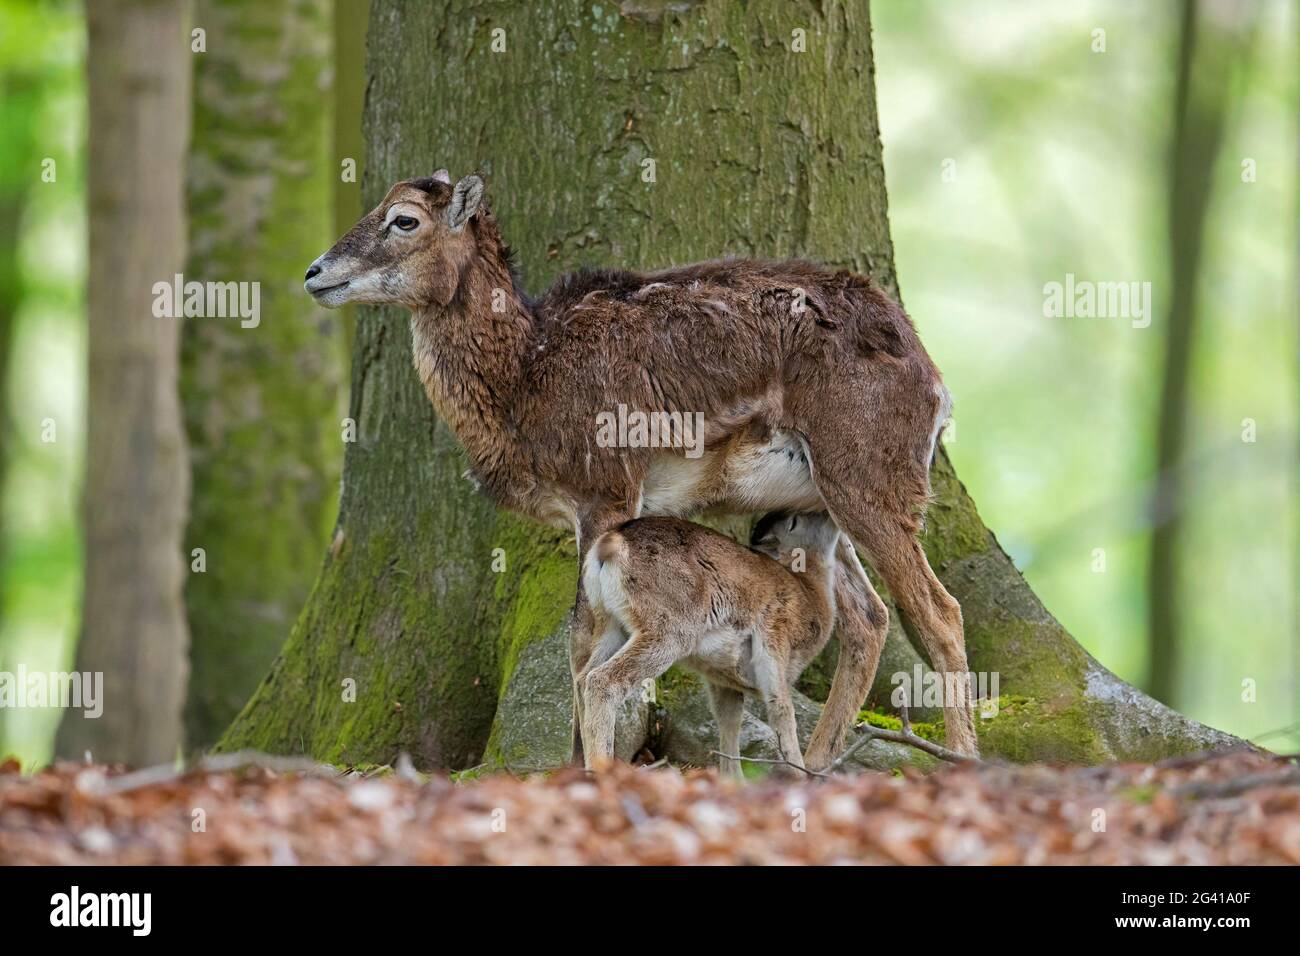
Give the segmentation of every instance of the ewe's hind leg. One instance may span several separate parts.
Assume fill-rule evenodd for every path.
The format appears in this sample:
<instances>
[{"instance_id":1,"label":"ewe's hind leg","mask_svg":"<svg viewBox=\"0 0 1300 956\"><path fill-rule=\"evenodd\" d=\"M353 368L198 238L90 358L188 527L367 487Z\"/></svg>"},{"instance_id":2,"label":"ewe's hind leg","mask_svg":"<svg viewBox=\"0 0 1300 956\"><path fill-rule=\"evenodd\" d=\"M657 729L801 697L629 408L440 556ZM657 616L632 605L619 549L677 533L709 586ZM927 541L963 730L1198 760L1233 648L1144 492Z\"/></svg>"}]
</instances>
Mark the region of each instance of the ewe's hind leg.
<instances>
[{"instance_id":1,"label":"ewe's hind leg","mask_svg":"<svg viewBox=\"0 0 1300 956\"><path fill-rule=\"evenodd\" d=\"M935 669L944 679L944 716L947 747L963 754L978 756L978 745L973 722L961 609L934 574L918 541L906 528L883 525L876 529L867 546L872 562L884 579L898 604L909 633L919 641Z\"/></svg>"},{"instance_id":2,"label":"ewe's hind leg","mask_svg":"<svg viewBox=\"0 0 1300 956\"><path fill-rule=\"evenodd\" d=\"M744 695L739 690L709 682L707 685L710 705L719 726L719 751L724 754L739 755L739 740L743 717ZM723 775L737 779L743 779L740 761L723 757L719 759L719 769Z\"/></svg>"},{"instance_id":3,"label":"ewe's hind leg","mask_svg":"<svg viewBox=\"0 0 1300 956\"><path fill-rule=\"evenodd\" d=\"M914 362L892 365L881 362L866 368L847 368L818 391L815 404L797 410L811 454L814 480L835 521L879 571L900 609L910 634L914 634L936 669L945 675L945 721L948 747L964 754L978 754L970 703L961 609L935 576L916 537L929 491L928 466L936 433L947 413L947 397L931 368Z\"/></svg>"},{"instance_id":4,"label":"ewe's hind leg","mask_svg":"<svg viewBox=\"0 0 1300 956\"><path fill-rule=\"evenodd\" d=\"M586 765L588 769L601 769L613 760L615 722L618 709L631 693L647 679L657 678L672 665L679 655L678 649L671 641L638 633L620 648L611 659L587 672L584 691L585 722L583 728Z\"/></svg>"},{"instance_id":5,"label":"ewe's hind leg","mask_svg":"<svg viewBox=\"0 0 1300 956\"><path fill-rule=\"evenodd\" d=\"M809 743L806 759L809 769L823 769L838 755L874 680L888 628L888 610L871 584L847 536L841 534L837 547L837 566L835 571L836 621L839 655L831 687L822 712Z\"/></svg>"}]
</instances>

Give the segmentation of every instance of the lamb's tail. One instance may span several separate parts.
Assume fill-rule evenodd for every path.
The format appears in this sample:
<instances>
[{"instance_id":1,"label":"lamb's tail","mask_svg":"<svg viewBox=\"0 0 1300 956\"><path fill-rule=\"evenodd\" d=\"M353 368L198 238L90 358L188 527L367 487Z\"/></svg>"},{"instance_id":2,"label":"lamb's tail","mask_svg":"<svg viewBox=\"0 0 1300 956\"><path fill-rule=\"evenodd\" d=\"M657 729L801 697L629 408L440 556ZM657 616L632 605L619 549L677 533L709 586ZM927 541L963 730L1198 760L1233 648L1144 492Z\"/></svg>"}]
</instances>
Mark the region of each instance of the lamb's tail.
<instances>
[{"instance_id":1,"label":"lamb's tail","mask_svg":"<svg viewBox=\"0 0 1300 956\"><path fill-rule=\"evenodd\" d=\"M627 597L623 587L622 572L628 553L628 541L617 531L609 531L599 537L589 550L584 563L583 587L591 606L596 609L603 609L615 614L627 605Z\"/></svg>"},{"instance_id":2,"label":"lamb's tail","mask_svg":"<svg viewBox=\"0 0 1300 956\"><path fill-rule=\"evenodd\" d=\"M621 562L621 558L627 553L627 540L617 531L608 531L598 539L593 547L597 561L601 563L614 562Z\"/></svg>"}]
</instances>

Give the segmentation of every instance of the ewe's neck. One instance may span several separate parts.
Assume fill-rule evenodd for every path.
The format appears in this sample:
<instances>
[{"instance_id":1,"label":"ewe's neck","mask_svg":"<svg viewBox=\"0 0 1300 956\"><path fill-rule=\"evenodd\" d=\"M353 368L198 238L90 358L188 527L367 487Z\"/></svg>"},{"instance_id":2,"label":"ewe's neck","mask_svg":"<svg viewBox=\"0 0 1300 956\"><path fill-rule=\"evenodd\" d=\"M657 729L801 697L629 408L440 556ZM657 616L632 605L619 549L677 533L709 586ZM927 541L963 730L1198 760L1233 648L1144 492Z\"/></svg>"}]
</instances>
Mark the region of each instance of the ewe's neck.
<instances>
[{"instance_id":1,"label":"ewe's neck","mask_svg":"<svg viewBox=\"0 0 1300 956\"><path fill-rule=\"evenodd\" d=\"M510 404L516 392L533 327L533 313L517 290L504 256L478 256L470 263L450 304L434 304L412 314L414 361L432 404L466 449L477 473L491 485L498 484L499 473L509 466L513 443Z\"/></svg>"}]
</instances>

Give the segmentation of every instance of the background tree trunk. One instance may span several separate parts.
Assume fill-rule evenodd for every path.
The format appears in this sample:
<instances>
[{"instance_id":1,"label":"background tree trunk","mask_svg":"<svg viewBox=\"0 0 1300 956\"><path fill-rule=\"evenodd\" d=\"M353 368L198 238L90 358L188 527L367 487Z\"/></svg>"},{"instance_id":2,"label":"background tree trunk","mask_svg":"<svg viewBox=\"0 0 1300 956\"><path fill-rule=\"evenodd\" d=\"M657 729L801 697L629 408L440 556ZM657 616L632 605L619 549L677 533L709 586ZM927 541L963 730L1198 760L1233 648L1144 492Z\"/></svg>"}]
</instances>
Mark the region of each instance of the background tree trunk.
<instances>
[{"instance_id":1,"label":"background tree trunk","mask_svg":"<svg viewBox=\"0 0 1300 956\"><path fill-rule=\"evenodd\" d=\"M1165 332L1165 357L1156 436L1156 490L1152 510L1153 529L1149 585L1149 692L1160 701L1175 704L1181 672L1180 545L1186 464L1185 457L1190 369L1198 322L1198 288L1208 206L1225 125L1240 94L1228 80L1244 56L1257 11L1251 3L1222 8L1214 17L1201 16L1197 0L1183 0L1180 9L1179 42L1173 110L1174 126L1169 146L1168 240L1170 253L1169 302Z\"/></svg>"},{"instance_id":2,"label":"background tree trunk","mask_svg":"<svg viewBox=\"0 0 1300 956\"><path fill-rule=\"evenodd\" d=\"M66 711L55 743L58 754L77 757L88 748L100 762L154 763L175 758L181 739L181 713L185 684L187 639L182 597L182 538L188 491L188 473L177 386L179 321L152 315L154 282L169 281L184 265L185 236L182 175L189 117L190 57L183 3L154 0L104 0L87 5L89 114L88 158L89 236L89 360L85 512L85 590L76 669L104 674L104 708L99 719L85 719L77 708Z\"/></svg>"},{"instance_id":3,"label":"background tree trunk","mask_svg":"<svg viewBox=\"0 0 1300 956\"><path fill-rule=\"evenodd\" d=\"M454 175L484 169L496 212L535 290L579 264L659 267L732 253L776 257L804 255L863 271L896 294L872 73L867 4L561 3L485 11L469 3L420 4L374 0L369 41L366 195L373 204L394 181L448 166ZM421 765L464 766L485 760L517 767L554 765L568 753L569 685L563 628L576 588L576 554L571 537L498 513L461 479L465 457L431 409L412 370L408 322L395 310L362 312L354 351L352 405L361 440L348 450L339 527L312 597L275 666L221 745L298 752L349 762L388 761L404 749ZM964 608L972 667L1000 671L1004 707L979 727L986 751L1019 759L1096 759L1159 755L1225 740L1144 697L1106 672L1047 613L983 524L944 456L939 458L926 546L934 566ZM660 753L705 761L712 731L693 680L670 672L641 732ZM884 672L917 658L894 627ZM872 766L906 759L883 745L867 755ZM747 744L756 751L769 744L752 721ZM816 705L804 700L801 723L815 718ZM343 693L348 678L356 681L355 703Z\"/></svg>"},{"instance_id":4,"label":"background tree trunk","mask_svg":"<svg viewBox=\"0 0 1300 956\"><path fill-rule=\"evenodd\" d=\"M185 550L205 549L206 571L188 576L185 597L191 635L191 674L186 711L187 742L190 747L211 745L239 711L275 657L310 590L335 511L342 441L340 388L344 377L337 317L315 305L300 289L306 267L332 239L334 220L330 203L335 176L330 65L332 24L330 0L197 0L194 24L206 30L206 52L195 56L194 119L188 183L190 254L187 280L260 282L260 325L245 329L238 318L203 317L185 322L182 346L182 388L194 489Z\"/></svg>"},{"instance_id":5,"label":"background tree trunk","mask_svg":"<svg viewBox=\"0 0 1300 956\"><path fill-rule=\"evenodd\" d=\"M336 239L351 228L364 212L361 189L364 166L365 144L362 128L366 85L365 56L370 0L336 0L333 4L334 74L333 158L334 164L334 231ZM356 306L347 306L338 312L341 330L342 354L348 358L355 333ZM352 178L342 176L342 165L346 159L355 162Z\"/></svg>"}]
</instances>

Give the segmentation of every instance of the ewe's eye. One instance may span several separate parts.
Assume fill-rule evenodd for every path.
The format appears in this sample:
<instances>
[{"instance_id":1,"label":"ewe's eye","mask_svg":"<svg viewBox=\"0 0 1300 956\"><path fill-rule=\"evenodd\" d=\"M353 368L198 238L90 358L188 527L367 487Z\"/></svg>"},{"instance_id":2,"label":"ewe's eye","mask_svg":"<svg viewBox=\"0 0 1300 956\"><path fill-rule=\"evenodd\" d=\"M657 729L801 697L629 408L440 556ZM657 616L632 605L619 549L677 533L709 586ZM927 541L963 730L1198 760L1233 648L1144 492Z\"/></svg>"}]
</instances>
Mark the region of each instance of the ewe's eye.
<instances>
[{"instance_id":1,"label":"ewe's eye","mask_svg":"<svg viewBox=\"0 0 1300 956\"><path fill-rule=\"evenodd\" d=\"M419 224L417 219L411 216L399 215L393 219L392 224L399 229L403 231L410 231L416 228Z\"/></svg>"}]
</instances>

